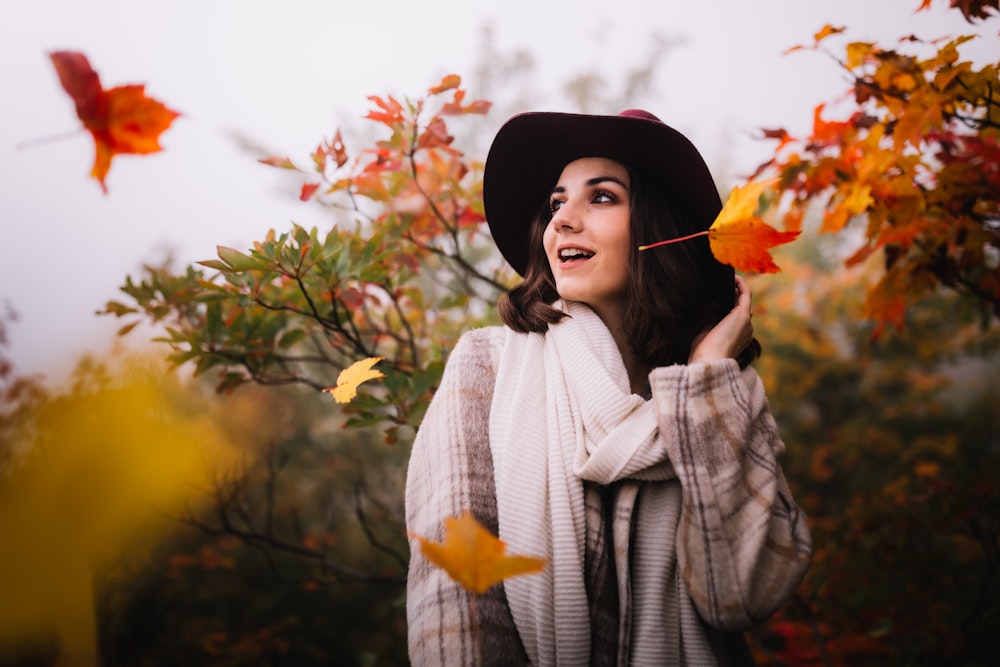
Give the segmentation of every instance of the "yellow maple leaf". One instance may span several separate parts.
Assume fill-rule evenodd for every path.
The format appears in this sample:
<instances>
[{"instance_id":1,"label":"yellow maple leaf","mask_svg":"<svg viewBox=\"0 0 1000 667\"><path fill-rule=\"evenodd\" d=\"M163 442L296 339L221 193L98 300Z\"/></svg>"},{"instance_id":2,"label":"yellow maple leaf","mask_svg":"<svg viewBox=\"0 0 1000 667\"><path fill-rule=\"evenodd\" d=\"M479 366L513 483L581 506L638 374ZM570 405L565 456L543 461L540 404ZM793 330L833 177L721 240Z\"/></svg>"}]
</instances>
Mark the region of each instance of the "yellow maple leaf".
<instances>
[{"instance_id":1,"label":"yellow maple leaf","mask_svg":"<svg viewBox=\"0 0 1000 667\"><path fill-rule=\"evenodd\" d=\"M870 185L854 182L847 195L844 199L843 204L852 215L858 215L867 211L869 207L875 203L871 195L872 189Z\"/></svg>"},{"instance_id":2,"label":"yellow maple leaf","mask_svg":"<svg viewBox=\"0 0 1000 667\"><path fill-rule=\"evenodd\" d=\"M362 383L374 379L384 377L383 373L371 368L384 358L381 357L372 357L355 362L349 367L342 370L338 377L336 386L324 389L332 394L337 403L349 403L357 394L357 387Z\"/></svg>"},{"instance_id":3,"label":"yellow maple leaf","mask_svg":"<svg viewBox=\"0 0 1000 667\"><path fill-rule=\"evenodd\" d=\"M761 194L778 180L754 182L733 189L723 208L709 229L708 234L713 255L721 262L728 264L741 271L763 273L774 273L780 271L769 253L770 248L792 241L799 235L799 231L780 232L754 215Z\"/></svg>"},{"instance_id":4,"label":"yellow maple leaf","mask_svg":"<svg viewBox=\"0 0 1000 667\"><path fill-rule=\"evenodd\" d=\"M442 543L433 542L419 535L412 536L420 542L421 552L433 563L444 570L456 581L466 589L478 594L484 593L502 580L515 576L540 572L546 565L545 559L530 556L506 555L506 544L491 533L478 522L467 510L459 517L445 518L445 537Z\"/></svg>"},{"instance_id":5,"label":"yellow maple leaf","mask_svg":"<svg viewBox=\"0 0 1000 667\"><path fill-rule=\"evenodd\" d=\"M799 235L799 231L779 231L754 215L762 192L775 183L777 179L767 181L753 182L733 189L729 197L716 219L708 230L639 247L643 250L683 241L700 236L708 236L712 253L721 262L745 272L772 273L780 271L768 252L770 248L792 241Z\"/></svg>"}]
</instances>

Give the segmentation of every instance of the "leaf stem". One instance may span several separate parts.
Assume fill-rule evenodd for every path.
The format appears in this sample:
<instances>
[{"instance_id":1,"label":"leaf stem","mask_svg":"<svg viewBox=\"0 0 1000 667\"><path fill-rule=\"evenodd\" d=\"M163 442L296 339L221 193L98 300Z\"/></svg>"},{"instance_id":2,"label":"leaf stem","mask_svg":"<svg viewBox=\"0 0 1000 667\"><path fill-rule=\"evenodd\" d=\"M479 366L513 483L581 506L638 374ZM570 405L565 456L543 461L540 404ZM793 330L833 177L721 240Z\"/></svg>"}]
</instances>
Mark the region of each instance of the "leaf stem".
<instances>
[{"instance_id":1,"label":"leaf stem","mask_svg":"<svg viewBox=\"0 0 1000 667\"><path fill-rule=\"evenodd\" d=\"M22 141L15 144L14 148L18 151L36 146L72 138L80 134L82 129L76 129L57 134L33 138Z\"/></svg>"},{"instance_id":2,"label":"leaf stem","mask_svg":"<svg viewBox=\"0 0 1000 667\"><path fill-rule=\"evenodd\" d=\"M704 230L699 232L680 237L657 242L652 244L639 246L638 249L641 251L664 245L676 243L684 241L701 236L707 236L710 230Z\"/></svg>"}]
</instances>

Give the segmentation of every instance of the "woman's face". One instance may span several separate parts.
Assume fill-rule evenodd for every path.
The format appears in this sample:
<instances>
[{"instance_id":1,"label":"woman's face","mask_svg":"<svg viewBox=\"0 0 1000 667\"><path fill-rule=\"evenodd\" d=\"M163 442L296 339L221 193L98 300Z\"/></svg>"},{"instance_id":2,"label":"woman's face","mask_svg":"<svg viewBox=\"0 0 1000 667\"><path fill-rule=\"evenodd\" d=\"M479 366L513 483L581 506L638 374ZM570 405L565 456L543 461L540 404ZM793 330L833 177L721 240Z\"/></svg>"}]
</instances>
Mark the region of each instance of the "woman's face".
<instances>
[{"instance_id":1,"label":"woman's face","mask_svg":"<svg viewBox=\"0 0 1000 667\"><path fill-rule=\"evenodd\" d=\"M543 245L560 298L587 303L611 329L620 323L627 282L627 269L631 251L630 226L630 179L627 169L620 163L604 158L587 157L576 160L566 165L550 195L552 218L544 232Z\"/></svg>"}]
</instances>

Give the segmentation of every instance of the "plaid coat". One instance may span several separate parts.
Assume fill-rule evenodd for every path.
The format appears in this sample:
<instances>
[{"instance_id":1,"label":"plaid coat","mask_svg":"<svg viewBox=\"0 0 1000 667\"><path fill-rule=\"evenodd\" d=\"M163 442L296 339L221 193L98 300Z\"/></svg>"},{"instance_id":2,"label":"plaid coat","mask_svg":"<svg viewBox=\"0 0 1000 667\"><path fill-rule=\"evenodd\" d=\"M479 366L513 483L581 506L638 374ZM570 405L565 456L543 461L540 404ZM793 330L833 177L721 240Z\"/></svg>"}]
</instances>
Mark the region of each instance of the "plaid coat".
<instances>
[{"instance_id":1,"label":"plaid coat","mask_svg":"<svg viewBox=\"0 0 1000 667\"><path fill-rule=\"evenodd\" d=\"M587 533L584 569L590 605L590 665L650 664L645 650L651 636L668 651L667 665L732 665L753 664L741 632L766 619L795 589L808 567L812 547L804 514L793 502L777 459L784 448L768 410L761 382L751 367L740 372L734 360L708 364L654 369L649 378L663 433L669 430L670 458L678 478L665 481L622 480L606 487L584 482ZM489 437L489 419L498 362L503 350L505 329L492 327L466 332L450 356L441 384L423 421L412 451L406 486L406 516L408 531L441 541L444 518L470 510L494 535L498 532L497 504ZM406 588L410 659L414 665L529 665L501 584L481 596L472 596L414 549ZM660 499L663 520L655 527L672 550L671 567L650 580L635 581L630 573L643 555L632 548L635 508L648 497ZM636 594L622 603L623 593L639 589L656 594ZM656 618L651 628L635 620ZM657 609L641 610L636 606L653 604Z\"/></svg>"}]
</instances>

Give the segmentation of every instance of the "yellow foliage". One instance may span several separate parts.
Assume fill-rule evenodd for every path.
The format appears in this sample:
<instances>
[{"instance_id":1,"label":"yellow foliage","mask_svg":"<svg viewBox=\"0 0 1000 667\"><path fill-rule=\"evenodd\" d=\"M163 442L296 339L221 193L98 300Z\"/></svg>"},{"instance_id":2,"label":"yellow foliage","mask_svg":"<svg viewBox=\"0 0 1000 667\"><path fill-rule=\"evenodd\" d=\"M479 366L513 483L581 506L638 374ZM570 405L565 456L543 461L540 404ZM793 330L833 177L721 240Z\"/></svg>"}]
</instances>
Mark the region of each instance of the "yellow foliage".
<instances>
[{"instance_id":1,"label":"yellow foliage","mask_svg":"<svg viewBox=\"0 0 1000 667\"><path fill-rule=\"evenodd\" d=\"M852 42L847 45L846 50L847 53L846 66L852 69L857 68L864 64L871 55L873 48L873 44L865 42Z\"/></svg>"},{"instance_id":2,"label":"yellow foliage","mask_svg":"<svg viewBox=\"0 0 1000 667\"><path fill-rule=\"evenodd\" d=\"M221 469L233 461L234 448L204 413L182 405L162 387L162 379L139 373L115 385L50 401L39 413L25 460L0 486L0 532L5 538L0 554L0 585L5 601L0 607L0 642L9 646L53 636L58 640L61 664L97 665L94 607L93 573L95 566L111 564L117 552L138 536L148 536L169 515L177 515L199 499Z\"/></svg>"},{"instance_id":3,"label":"yellow foliage","mask_svg":"<svg viewBox=\"0 0 1000 667\"><path fill-rule=\"evenodd\" d=\"M854 215L858 215L866 211L874 202L871 196L871 186L866 184L856 182L851 184L848 193L844 198L843 205L849 214Z\"/></svg>"}]
</instances>

